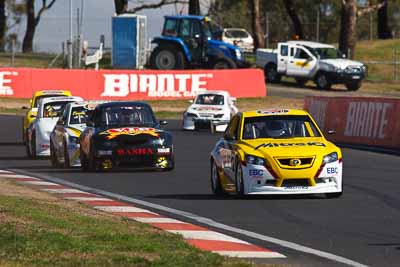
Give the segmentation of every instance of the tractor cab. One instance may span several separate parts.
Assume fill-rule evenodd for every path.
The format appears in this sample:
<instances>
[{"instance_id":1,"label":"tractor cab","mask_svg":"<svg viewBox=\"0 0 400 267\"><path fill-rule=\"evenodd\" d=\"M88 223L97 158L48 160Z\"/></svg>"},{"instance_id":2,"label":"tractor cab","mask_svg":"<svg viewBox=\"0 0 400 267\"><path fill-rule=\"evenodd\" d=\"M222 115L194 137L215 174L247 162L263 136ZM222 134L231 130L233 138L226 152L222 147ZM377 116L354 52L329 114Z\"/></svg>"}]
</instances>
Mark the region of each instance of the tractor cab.
<instances>
[{"instance_id":1,"label":"tractor cab","mask_svg":"<svg viewBox=\"0 0 400 267\"><path fill-rule=\"evenodd\" d=\"M150 62L151 67L158 69L180 69L200 67L211 68L236 68L243 60L239 48L232 45L215 40L213 33L212 27L208 18L203 16L166 16L162 33L160 37L157 37L151 42L157 44L151 55Z\"/></svg>"}]
</instances>

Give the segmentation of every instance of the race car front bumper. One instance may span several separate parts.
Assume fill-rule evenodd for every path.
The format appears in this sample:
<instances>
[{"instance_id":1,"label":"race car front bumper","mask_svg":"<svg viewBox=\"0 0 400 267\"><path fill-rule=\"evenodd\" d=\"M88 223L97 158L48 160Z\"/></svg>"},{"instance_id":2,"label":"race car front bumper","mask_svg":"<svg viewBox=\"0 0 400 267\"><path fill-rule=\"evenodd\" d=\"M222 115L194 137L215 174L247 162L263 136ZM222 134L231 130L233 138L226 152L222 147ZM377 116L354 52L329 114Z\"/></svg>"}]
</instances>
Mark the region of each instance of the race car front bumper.
<instances>
[{"instance_id":1,"label":"race car front bumper","mask_svg":"<svg viewBox=\"0 0 400 267\"><path fill-rule=\"evenodd\" d=\"M103 149L98 149L96 152L96 159L104 169L116 168L125 168L148 169L172 169L174 166L173 147L131 147L129 148Z\"/></svg>"},{"instance_id":2,"label":"race car front bumper","mask_svg":"<svg viewBox=\"0 0 400 267\"><path fill-rule=\"evenodd\" d=\"M229 125L229 120L219 119L209 118L189 117L185 117L183 121L183 129L187 130L204 129L208 129L212 130L212 126L216 132L223 132L226 130L228 123Z\"/></svg>"},{"instance_id":3,"label":"race car front bumper","mask_svg":"<svg viewBox=\"0 0 400 267\"><path fill-rule=\"evenodd\" d=\"M283 182L281 186L275 186L278 184L277 179L272 172L263 166L247 164L246 166L242 166L243 172L243 177L245 192L247 194L269 194L273 195L290 194L307 194L330 193L335 193L342 192L342 163L338 161L323 165L315 177L309 177L294 179L283 179Z\"/></svg>"}]
</instances>

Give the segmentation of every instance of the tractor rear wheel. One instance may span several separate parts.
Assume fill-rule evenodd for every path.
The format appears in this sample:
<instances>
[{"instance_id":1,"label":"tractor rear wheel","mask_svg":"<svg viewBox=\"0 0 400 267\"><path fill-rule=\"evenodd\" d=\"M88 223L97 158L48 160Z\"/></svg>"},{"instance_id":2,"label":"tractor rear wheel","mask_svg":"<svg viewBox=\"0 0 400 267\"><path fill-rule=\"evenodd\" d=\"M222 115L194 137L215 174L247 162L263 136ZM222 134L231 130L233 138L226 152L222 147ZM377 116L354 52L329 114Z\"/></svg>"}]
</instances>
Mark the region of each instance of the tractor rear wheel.
<instances>
[{"instance_id":1,"label":"tractor rear wheel","mask_svg":"<svg viewBox=\"0 0 400 267\"><path fill-rule=\"evenodd\" d=\"M159 46L155 48L151 54L150 64L152 68L162 70L180 69L184 69L185 65L185 59L183 54L182 51L174 47L168 46Z\"/></svg>"}]
</instances>

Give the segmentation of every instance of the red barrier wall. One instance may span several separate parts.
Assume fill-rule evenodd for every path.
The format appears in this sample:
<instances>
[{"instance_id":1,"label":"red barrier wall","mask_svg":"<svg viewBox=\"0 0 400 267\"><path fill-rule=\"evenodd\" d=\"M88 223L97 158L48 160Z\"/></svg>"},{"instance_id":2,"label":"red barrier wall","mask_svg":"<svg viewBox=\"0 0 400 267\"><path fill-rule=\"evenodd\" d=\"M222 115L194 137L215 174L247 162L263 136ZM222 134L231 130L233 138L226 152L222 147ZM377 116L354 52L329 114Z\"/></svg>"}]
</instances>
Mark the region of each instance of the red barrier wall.
<instances>
[{"instance_id":1,"label":"red barrier wall","mask_svg":"<svg viewBox=\"0 0 400 267\"><path fill-rule=\"evenodd\" d=\"M30 98L34 92L39 90L60 89L70 90L75 95L88 99L123 100L177 99L182 98L192 98L201 90L225 90L235 97L261 97L266 95L266 91L263 71L256 69L218 70L203 70L173 71L137 70L133 71L125 70L103 70L99 71L91 70L36 69L30 68L0 68L0 96L23 98Z\"/></svg>"},{"instance_id":2,"label":"red barrier wall","mask_svg":"<svg viewBox=\"0 0 400 267\"><path fill-rule=\"evenodd\" d=\"M328 138L337 142L356 144L361 144L391 148L400 149L400 99L383 98L351 97L305 97L305 108L314 118L325 134L329 130L333 129L337 132Z\"/></svg>"}]
</instances>

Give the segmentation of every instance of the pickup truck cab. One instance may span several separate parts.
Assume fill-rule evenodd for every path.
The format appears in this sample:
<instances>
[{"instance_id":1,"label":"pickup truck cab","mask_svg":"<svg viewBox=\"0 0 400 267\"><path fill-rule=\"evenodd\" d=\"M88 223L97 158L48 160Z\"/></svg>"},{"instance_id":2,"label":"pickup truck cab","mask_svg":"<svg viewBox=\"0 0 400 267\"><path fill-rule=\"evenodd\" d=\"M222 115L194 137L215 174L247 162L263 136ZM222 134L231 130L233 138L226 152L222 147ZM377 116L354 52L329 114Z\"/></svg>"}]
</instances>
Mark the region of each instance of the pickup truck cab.
<instances>
[{"instance_id":1,"label":"pickup truck cab","mask_svg":"<svg viewBox=\"0 0 400 267\"><path fill-rule=\"evenodd\" d=\"M313 80L319 89L329 90L333 84L345 84L347 89L353 91L357 90L361 87L362 81L365 77L367 69L363 63L344 58L344 55L332 45L325 44L307 41L291 41L283 43L279 43L277 49L257 49L256 56L256 65L264 69L267 82L279 82L282 76L293 77L301 87L309 80Z\"/></svg>"}]
</instances>

